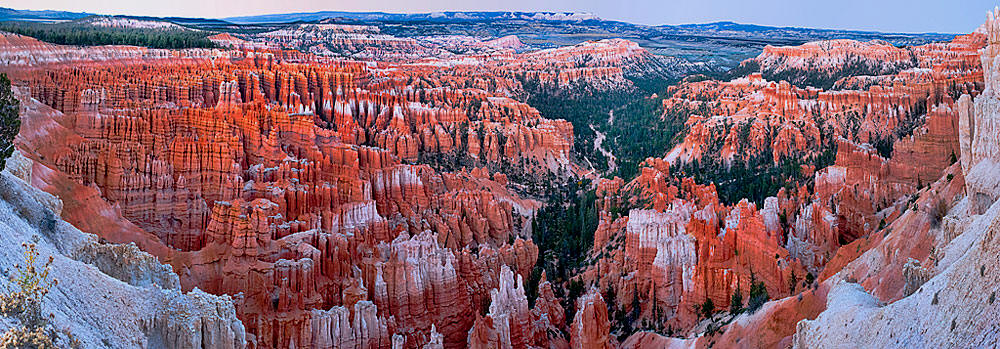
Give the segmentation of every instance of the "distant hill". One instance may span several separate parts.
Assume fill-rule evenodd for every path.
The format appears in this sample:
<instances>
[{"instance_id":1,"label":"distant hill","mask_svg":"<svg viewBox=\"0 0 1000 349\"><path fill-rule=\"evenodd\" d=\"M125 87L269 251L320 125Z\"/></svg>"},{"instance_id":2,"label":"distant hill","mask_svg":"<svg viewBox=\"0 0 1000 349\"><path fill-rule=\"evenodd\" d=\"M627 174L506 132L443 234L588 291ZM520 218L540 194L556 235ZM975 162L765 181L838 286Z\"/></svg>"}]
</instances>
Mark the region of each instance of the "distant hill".
<instances>
[{"instance_id":1,"label":"distant hill","mask_svg":"<svg viewBox=\"0 0 1000 349\"><path fill-rule=\"evenodd\" d=\"M112 16L119 22L142 23L158 21L213 32L225 32L235 34L257 34L306 23L354 24L379 27L381 33L398 37L421 37L454 35L495 38L513 36L532 48L550 48L577 44L584 41L619 38L633 41L656 54L681 58L693 62L704 62L709 66L724 70L736 66L739 62L757 55L767 45L781 46L798 45L812 41L836 39L851 39L860 41L883 40L897 46L909 46L951 40L954 34L926 33L887 33L868 31L767 26L726 21L709 23L653 26L602 19L590 13L567 12L441 12L407 14L401 13L371 12L318 11L320 12L273 14L212 19L168 17ZM80 20L92 14L57 11L29 11L0 8L0 21L54 22Z\"/></svg>"},{"instance_id":2,"label":"distant hill","mask_svg":"<svg viewBox=\"0 0 1000 349\"><path fill-rule=\"evenodd\" d=\"M0 21L0 31L9 32L32 37L45 42L66 45L91 46L106 45L129 45L168 49L191 48L208 48L216 45L206 38L215 32L204 30L191 21L175 21L154 17L109 16L90 15L79 19L69 20L36 19Z\"/></svg>"},{"instance_id":3,"label":"distant hill","mask_svg":"<svg viewBox=\"0 0 1000 349\"><path fill-rule=\"evenodd\" d=\"M926 33L885 33L865 31L766 26L725 21L712 23L650 26L602 19L589 13L555 12L444 12L413 14L370 12L321 11L321 12L275 14L226 18L222 20L246 26L276 26L312 22L371 25L380 27L384 33L404 37L417 37L431 35L461 35L502 37L514 34L527 44L541 48L571 45L588 40L622 38L634 41L656 53L698 61L715 61L722 66L732 66L742 60L756 55L766 45L798 45L806 42L831 39L884 40L898 46L918 45L952 39L954 34Z\"/></svg>"},{"instance_id":4,"label":"distant hill","mask_svg":"<svg viewBox=\"0 0 1000 349\"><path fill-rule=\"evenodd\" d=\"M717 33L740 33L745 36L770 37L799 37L812 40L841 38L860 40L880 39L890 41L912 39L923 39L935 41L943 41L952 39L956 34L942 33L898 33L854 30L767 26L752 24L744 24L727 21L699 24L663 25L656 27L668 32L693 32L704 33L708 32ZM899 45L906 43L895 43Z\"/></svg>"},{"instance_id":5,"label":"distant hill","mask_svg":"<svg viewBox=\"0 0 1000 349\"><path fill-rule=\"evenodd\" d=\"M240 24L270 23L312 22L330 18L340 18L367 21L416 21L439 22L454 22L500 20L568 21L577 22L592 20L600 20L600 18L590 13L568 12L439 12L415 14L408 14L377 12L354 12L332 11L319 11L321 12L277 14L223 18L227 21Z\"/></svg>"},{"instance_id":6,"label":"distant hill","mask_svg":"<svg viewBox=\"0 0 1000 349\"><path fill-rule=\"evenodd\" d=\"M17 10L9 8L0 7L0 21L63 21L79 19L93 15L92 13L74 12L63 11L43 10L36 11L32 10Z\"/></svg>"}]
</instances>

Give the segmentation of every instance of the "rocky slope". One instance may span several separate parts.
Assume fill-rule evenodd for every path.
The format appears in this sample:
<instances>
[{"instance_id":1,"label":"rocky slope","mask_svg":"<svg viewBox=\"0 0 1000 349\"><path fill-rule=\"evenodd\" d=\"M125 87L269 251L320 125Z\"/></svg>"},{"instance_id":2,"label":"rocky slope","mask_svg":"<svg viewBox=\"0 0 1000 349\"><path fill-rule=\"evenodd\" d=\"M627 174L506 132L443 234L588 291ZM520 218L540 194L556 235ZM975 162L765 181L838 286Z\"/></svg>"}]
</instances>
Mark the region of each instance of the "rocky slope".
<instances>
[{"instance_id":1,"label":"rocky slope","mask_svg":"<svg viewBox=\"0 0 1000 349\"><path fill-rule=\"evenodd\" d=\"M683 83L672 89L670 97L663 101L668 116L683 118L690 129L683 141L670 151L667 158L671 162L719 159L730 164L736 159L759 157L776 162L790 158L811 158L820 156L821 150L841 137L859 143L882 145L911 134L916 126L927 123L918 119L929 111L952 106L959 95L981 89L982 68L977 64L979 50L985 43L985 35L975 33L957 37L950 43L930 44L904 50L881 44L839 41L813 44L809 46L766 51L755 59L775 70L798 70L813 67L794 76L843 67L843 57L862 57L873 65L893 65L897 60L894 55L905 55L904 61L912 65L909 69L835 75L837 86L832 90L798 87L783 81L769 81L759 74L752 74L726 82L714 80ZM819 50L817 45L833 45L838 49ZM892 148L881 149L883 157L888 157ZM896 54L888 54L883 50L903 50Z\"/></svg>"},{"instance_id":2,"label":"rocky slope","mask_svg":"<svg viewBox=\"0 0 1000 349\"><path fill-rule=\"evenodd\" d=\"M43 312L53 314L52 323L55 328L67 330L84 347L134 348L139 347L242 348L246 345L244 326L237 316L230 296L214 296L197 289L187 292L181 290L178 276L172 272L169 266L160 264L155 257L140 250L133 244L108 244L95 235L82 232L59 217L64 205L57 197L30 186L34 171L44 171L45 167L15 153L0 176L0 261L5 272L12 272L14 265L24 263L22 243L35 243L42 258L54 257L51 277L59 281L51 290L43 304ZM14 286L6 276L0 283L0 290L8 293ZM0 318L0 328L5 329L13 325L12 319Z\"/></svg>"},{"instance_id":3,"label":"rocky slope","mask_svg":"<svg viewBox=\"0 0 1000 349\"><path fill-rule=\"evenodd\" d=\"M997 322L1000 306L995 302L997 286L998 222L1000 218L1000 205L996 205L998 194L995 179L999 170L996 149L1000 142L993 126L1000 115L997 105L997 85L1000 81L994 73L997 49L1000 45L999 10L993 10L984 26L989 44L981 51L985 80L985 90L974 98L964 94L959 101L959 125L958 140L961 146L961 163L952 166L951 171L964 175L964 186L950 175L935 182L931 187L920 192L921 198L914 203L923 207L944 202L946 213L927 229L919 211L909 211L894 225L882 240L873 242L872 247L827 281L832 287L823 312L814 320L799 322L794 339L795 347L824 347L834 343L891 347L904 347L913 345L987 347L997 346L999 340ZM895 246L913 246L926 252L914 256L912 252L899 256L888 253ZM901 269L897 265L909 254ZM848 330L864 327L864 331ZM889 282L901 278L902 282Z\"/></svg>"}]
</instances>

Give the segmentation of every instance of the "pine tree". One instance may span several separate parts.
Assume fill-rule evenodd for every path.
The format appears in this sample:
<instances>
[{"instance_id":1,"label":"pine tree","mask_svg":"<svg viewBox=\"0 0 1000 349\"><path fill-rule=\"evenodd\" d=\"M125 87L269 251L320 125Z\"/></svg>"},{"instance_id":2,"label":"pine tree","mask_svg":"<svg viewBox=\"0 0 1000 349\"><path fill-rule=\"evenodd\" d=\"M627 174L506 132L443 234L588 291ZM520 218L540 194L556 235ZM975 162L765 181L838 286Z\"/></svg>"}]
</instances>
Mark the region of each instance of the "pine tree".
<instances>
[{"instance_id":1,"label":"pine tree","mask_svg":"<svg viewBox=\"0 0 1000 349\"><path fill-rule=\"evenodd\" d=\"M6 159L11 156L14 150L14 138L19 133L21 122L19 115L19 101L13 96L13 92L11 88L11 83L6 74L0 74L0 170L4 169L6 164Z\"/></svg>"}]
</instances>

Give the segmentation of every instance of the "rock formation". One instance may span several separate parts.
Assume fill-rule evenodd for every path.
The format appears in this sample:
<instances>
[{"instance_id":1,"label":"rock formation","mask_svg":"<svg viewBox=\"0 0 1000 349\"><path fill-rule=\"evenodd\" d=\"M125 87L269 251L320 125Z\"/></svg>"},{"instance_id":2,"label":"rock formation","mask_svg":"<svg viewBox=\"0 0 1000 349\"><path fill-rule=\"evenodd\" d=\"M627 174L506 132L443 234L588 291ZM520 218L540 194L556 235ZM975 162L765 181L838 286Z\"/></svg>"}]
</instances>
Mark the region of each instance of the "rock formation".
<instances>
[{"instance_id":1,"label":"rock formation","mask_svg":"<svg viewBox=\"0 0 1000 349\"><path fill-rule=\"evenodd\" d=\"M86 346L305 348L604 348L627 347L826 347L843 340L849 345L912 346L995 346L997 339L996 320L994 301L976 305L959 289L983 296L995 288L996 201L1000 199L997 70L1000 34L995 10L982 30L939 43L900 48L881 41L830 40L789 47L769 47L735 71L747 73L729 81L689 78L668 89L661 118L685 125L678 144L641 163L635 178L598 179L576 162L573 122L546 118L524 100L533 88L632 91L638 78L669 76L663 59L627 39L606 39L535 51L513 36L497 38L450 35L399 38L375 26L320 21L260 33L220 34L208 38L225 49L158 50L126 46L84 48L53 45L18 35L0 34L0 70L12 76L25 116L15 155L0 180L0 216L12 218L0 245L17 244L37 232L44 252L56 256L60 285L55 322L80 334ZM530 190L552 179L592 178L599 218L592 247L568 276L549 280L533 272L543 252L532 240L533 218L545 195ZM726 194L735 184L716 174L742 170L782 182L763 196L746 198ZM117 318L75 319L70 312L124 314ZM751 290L765 294L750 311L740 312ZM150 25L122 19L108 25ZM18 260L8 249L0 261Z\"/></svg>"},{"instance_id":2,"label":"rock formation","mask_svg":"<svg viewBox=\"0 0 1000 349\"><path fill-rule=\"evenodd\" d=\"M593 288L588 291L588 293L577 299L577 311L570 329L570 347L574 349L608 349L616 347L614 341L610 336L610 324L608 314L607 306L599 292Z\"/></svg>"},{"instance_id":3,"label":"rock formation","mask_svg":"<svg viewBox=\"0 0 1000 349\"><path fill-rule=\"evenodd\" d=\"M631 209L627 216L612 220L610 214L603 214L598 231L608 231L609 236L595 236L595 255L609 255L598 259L584 274L584 279L597 284L603 289L612 288L617 293L615 308L640 314L641 319L677 329L689 328L697 322L699 314L691 310L710 299L719 310L727 308L736 289L749 290L753 281L763 281L770 295L787 295L793 286L789 281L794 273L804 277L806 272L784 247L782 230L776 224L774 201L770 200L767 208L759 209L745 200L731 207L720 204L712 186L697 185L689 178L679 181L654 166L644 168L642 174L624 188L605 191L605 206L633 205L611 201L617 192L637 191L637 197L651 198L647 209ZM637 298L640 309L633 309ZM624 228L615 228L625 221Z\"/></svg>"},{"instance_id":4,"label":"rock formation","mask_svg":"<svg viewBox=\"0 0 1000 349\"><path fill-rule=\"evenodd\" d=\"M496 171L500 164L521 163L523 168L503 166L512 176L568 169L572 127L567 121L545 119L527 105L482 89L449 86L404 88L388 83L403 73L420 80L441 73L422 69L388 71L376 77L359 62L317 65L282 62L283 53L214 50L214 62L197 57L202 51L181 51L180 56L144 56L133 61L111 62L100 54L61 55L65 48L5 34L11 52L32 52L37 64L25 66L23 61L7 61L5 67L17 80L26 112L18 145L35 163L32 184L64 199L64 219L115 243L132 243L172 266L183 289L235 295L236 313L244 323L250 347L390 347L399 342L409 349L439 342L449 348L464 346L475 318L467 316L490 304L489 290L500 287L502 267L525 276L533 267L539 251L522 229L540 202L522 198L507 188L507 174ZM535 340L534 324L547 327L548 313L532 315L525 309L518 321L527 329L514 337L522 343ZM452 172L434 169L453 165Z\"/></svg>"},{"instance_id":5,"label":"rock formation","mask_svg":"<svg viewBox=\"0 0 1000 349\"><path fill-rule=\"evenodd\" d=\"M983 92L976 97L974 103L969 95L963 95L959 100L958 108L962 171L966 175L967 187L966 194L971 199L970 213L982 214L996 198L997 184L993 169L1000 153L1000 144L997 140L998 121L997 104L1000 100L997 83L1000 79L995 62L1000 47L997 36L1000 32L997 27L996 11L990 13L990 17L985 25L989 44L981 50L981 59L985 84Z\"/></svg>"},{"instance_id":6,"label":"rock formation","mask_svg":"<svg viewBox=\"0 0 1000 349\"><path fill-rule=\"evenodd\" d=\"M996 320L998 307L993 301L996 287L994 262L998 212L996 188L991 181L998 169L989 150L998 142L989 131L989 118L995 118L998 111L989 106L994 97L990 91L997 79L990 74L992 63L990 54L996 47L995 33L1000 32L994 23L1000 10L993 10L983 29L989 44L981 50L986 89L975 97L963 95L953 109L931 111L952 113L956 132L946 136L932 136L932 128L942 127L941 122L928 119L924 132L915 132L912 141L893 151L892 158L880 160L893 166L897 159L912 163L912 156L931 156L924 162L929 166L907 173L925 178L922 172L931 176L923 184L896 194L895 202L879 214L887 223L870 234L838 249L826 264L813 293L821 297L781 299L780 304L792 304L797 313L815 313L796 323L794 336L785 338L782 343L799 348L827 347L837 345L895 347L922 346L951 346L990 347L998 344ZM958 163L950 164L934 160L955 149L955 145L942 147L940 142L925 142L940 137L958 144ZM730 327L716 343L729 343L742 332L739 327ZM760 326L778 328L781 319L762 319ZM772 308L764 311L765 316L779 314ZM849 174L834 182L858 178ZM984 125L985 133L979 133L977 125ZM875 174L873 178L885 178L888 174ZM931 170L945 166L941 173Z\"/></svg>"},{"instance_id":7,"label":"rock formation","mask_svg":"<svg viewBox=\"0 0 1000 349\"><path fill-rule=\"evenodd\" d=\"M187 292L181 291L178 277L169 266L160 264L154 257L140 250L133 244L123 245L101 242L97 236L84 233L58 217L63 207L60 199L31 186L32 174L26 171L10 171L10 169L28 169L38 165L19 154L8 160L8 169L0 173L0 216L5 223L0 228L0 262L9 271L15 264L24 264L21 243L35 243L42 258L53 257L51 278L59 281L43 301L43 312L52 314L52 323L55 328L67 330L84 347L130 348L137 347L236 348L244 348L246 344L244 325L237 317L232 297L211 295L197 289ZM8 278L3 278L0 287L8 291L14 286ZM12 323L0 317L0 328L8 328Z\"/></svg>"}]
</instances>

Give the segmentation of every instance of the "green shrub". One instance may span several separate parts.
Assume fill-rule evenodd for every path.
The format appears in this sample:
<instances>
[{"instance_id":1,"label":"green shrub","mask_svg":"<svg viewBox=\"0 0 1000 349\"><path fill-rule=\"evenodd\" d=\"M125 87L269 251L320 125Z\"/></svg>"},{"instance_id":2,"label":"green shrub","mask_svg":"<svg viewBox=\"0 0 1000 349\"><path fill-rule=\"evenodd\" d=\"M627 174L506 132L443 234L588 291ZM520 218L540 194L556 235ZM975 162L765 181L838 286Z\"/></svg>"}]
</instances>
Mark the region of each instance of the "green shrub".
<instances>
[{"instance_id":1,"label":"green shrub","mask_svg":"<svg viewBox=\"0 0 1000 349\"><path fill-rule=\"evenodd\" d=\"M19 102L13 95L11 87L11 83L6 74L0 73L0 170L5 168L6 159L10 157L14 150L14 138L19 133L21 122L19 115Z\"/></svg>"},{"instance_id":2,"label":"green shrub","mask_svg":"<svg viewBox=\"0 0 1000 349\"><path fill-rule=\"evenodd\" d=\"M931 209L931 222L933 227L938 227L943 219L947 214L949 209L947 203L941 198L937 198L933 203Z\"/></svg>"}]
</instances>

